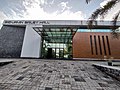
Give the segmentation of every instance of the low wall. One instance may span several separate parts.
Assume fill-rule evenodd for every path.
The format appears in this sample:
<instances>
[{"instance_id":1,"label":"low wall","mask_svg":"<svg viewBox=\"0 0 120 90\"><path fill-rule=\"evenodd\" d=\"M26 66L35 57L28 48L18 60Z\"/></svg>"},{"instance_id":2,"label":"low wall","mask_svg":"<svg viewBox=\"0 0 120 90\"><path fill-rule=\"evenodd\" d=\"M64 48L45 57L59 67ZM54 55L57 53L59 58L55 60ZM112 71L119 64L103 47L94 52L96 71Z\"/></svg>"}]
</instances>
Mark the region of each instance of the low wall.
<instances>
[{"instance_id":1,"label":"low wall","mask_svg":"<svg viewBox=\"0 0 120 90\"><path fill-rule=\"evenodd\" d=\"M1 60L0 58L0 66L2 66L13 62L13 60Z\"/></svg>"},{"instance_id":2,"label":"low wall","mask_svg":"<svg viewBox=\"0 0 120 90\"><path fill-rule=\"evenodd\" d=\"M103 65L97 64L93 64L93 66L105 73L115 78L119 81L120 81L120 68L116 67Z\"/></svg>"}]
</instances>

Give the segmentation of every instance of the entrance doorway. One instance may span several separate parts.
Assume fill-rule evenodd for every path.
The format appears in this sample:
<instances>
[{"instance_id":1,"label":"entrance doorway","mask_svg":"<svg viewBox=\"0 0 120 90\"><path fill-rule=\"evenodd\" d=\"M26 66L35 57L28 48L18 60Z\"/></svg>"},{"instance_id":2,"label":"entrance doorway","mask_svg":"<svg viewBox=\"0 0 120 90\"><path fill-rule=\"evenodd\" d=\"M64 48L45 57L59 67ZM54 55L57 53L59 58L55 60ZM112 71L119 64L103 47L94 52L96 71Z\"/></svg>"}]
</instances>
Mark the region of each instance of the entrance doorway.
<instances>
[{"instance_id":1,"label":"entrance doorway","mask_svg":"<svg viewBox=\"0 0 120 90\"><path fill-rule=\"evenodd\" d=\"M50 53L49 56L50 54L52 58L58 58L63 59L64 57L64 48L52 48L52 56Z\"/></svg>"},{"instance_id":2,"label":"entrance doorway","mask_svg":"<svg viewBox=\"0 0 120 90\"><path fill-rule=\"evenodd\" d=\"M47 57L48 59L53 58L52 52L52 48L48 48L47 53Z\"/></svg>"},{"instance_id":3,"label":"entrance doorway","mask_svg":"<svg viewBox=\"0 0 120 90\"><path fill-rule=\"evenodd\" d=\"M42 27L35 27L33 28L37 33L41 35L42 39L41 55L42 58L51 58L66 59L70 59L68 58L72 59L72 41L73 37L75 34L77 30L77 28L67 27L58 26L60 27L53 26L52 27L50 26L43 26L45 27L40 28Z\"/></svg>"},{"instance_id":4,"label":"entrance doorway","mask_svg":"<svg viewBox=\"0 0 120 90\"><path fill-rule=\"evenodd\" d=\"M60 44L56 43L58 44L54 43L44 43L43 47L42 48L42 54L43 58L52 58L63 59L72 58L72 43L66 44L58 43ZM47 44L49 45L46 45Z\"/></svg>"}]
</instances>

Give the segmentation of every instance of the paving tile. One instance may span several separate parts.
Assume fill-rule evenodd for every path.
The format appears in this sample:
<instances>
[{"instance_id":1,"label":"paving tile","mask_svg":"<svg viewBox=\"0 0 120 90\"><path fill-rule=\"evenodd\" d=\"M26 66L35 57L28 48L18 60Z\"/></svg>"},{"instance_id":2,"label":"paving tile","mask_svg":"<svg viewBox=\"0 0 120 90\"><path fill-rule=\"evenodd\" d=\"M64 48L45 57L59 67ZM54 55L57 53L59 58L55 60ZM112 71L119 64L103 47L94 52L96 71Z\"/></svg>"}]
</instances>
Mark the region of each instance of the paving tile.
<instances>
[{"instance_id":1,"label":"paving tile","mask_svg":"<svg viewBox=\"0 0 120 90\"><path fill-rule=\"evenodd\" d=\"M104 83L97 83L102 87L108 87L108 84Z\"/></svg>"},{"instance_id":2,"label":"paving tile","mask_svg":"<svg viewBox=\"0 0 120 90\"><path fill-rule=\"evenodd\" d=\"M50 87L45 87L45 90L54 90Z\"/></svg>"},{"instance_id":3,"label":"paving tile","mask_svg":"<svg viewBox=\"0 0 120 90\"><path fill-rule=\"evenodd\" d=\"M47 60L35 59L31 60L25 59L24 60L20 59L15 62L2 67L0 67L0 90L120 90L120 83L114 79L98 70L91 65L91 62L81 61L73 61L55 60Z\"/></svg>"},{"instance_id":4,"label":"paving tile","mask_svg":"<svg viewBox=\"0 0 120 90\"><path fill-rule=\"evenodd\" d=\"M20 77L15 80L21 80L25 77Z\"/></svg>"},{"instance_id":5,"label":"paving tile","mask_svg":"<svg viewBox=\"0 0 120 90\"><path fill-rule=\"evenodd\" d=\"M75 77L75 79L74 77L75 81L82 82L87 82L81 77Z\"/></svg>"}]
</instances>

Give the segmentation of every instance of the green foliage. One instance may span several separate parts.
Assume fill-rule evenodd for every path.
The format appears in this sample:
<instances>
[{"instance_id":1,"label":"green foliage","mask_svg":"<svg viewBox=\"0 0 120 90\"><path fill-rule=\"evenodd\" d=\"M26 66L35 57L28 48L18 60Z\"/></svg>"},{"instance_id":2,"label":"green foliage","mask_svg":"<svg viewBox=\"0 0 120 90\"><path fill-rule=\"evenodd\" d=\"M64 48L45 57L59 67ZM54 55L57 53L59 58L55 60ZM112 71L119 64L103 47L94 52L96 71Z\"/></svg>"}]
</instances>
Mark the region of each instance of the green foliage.
<instances>
[{"instance_id":1,"label":"green foliage","mask_svg":"<svg viewBox=\"0 0 120 90\"><path fill-rule=\"evenodd\" d=\"M112 7L113 8L116 4L120 2L120 0L110 0L112 1L108 1L108 3L102 7L99 8L94 11L90 17L88 21L88 28L91 29L92 29L94 23L96 23L96 19L99 17L102 17L104 20L104 16L109 12L109 9L110 11ZM111 29L112 29L112 34L113 38L119 38L120 35L119 34L116 30L117 29L116 24L117 21L120 14L120 9L114 17L112 22L113 26ZM86 0L87 5L90 1L93 1L91 0Z\"/></svg>"}]
</instances>

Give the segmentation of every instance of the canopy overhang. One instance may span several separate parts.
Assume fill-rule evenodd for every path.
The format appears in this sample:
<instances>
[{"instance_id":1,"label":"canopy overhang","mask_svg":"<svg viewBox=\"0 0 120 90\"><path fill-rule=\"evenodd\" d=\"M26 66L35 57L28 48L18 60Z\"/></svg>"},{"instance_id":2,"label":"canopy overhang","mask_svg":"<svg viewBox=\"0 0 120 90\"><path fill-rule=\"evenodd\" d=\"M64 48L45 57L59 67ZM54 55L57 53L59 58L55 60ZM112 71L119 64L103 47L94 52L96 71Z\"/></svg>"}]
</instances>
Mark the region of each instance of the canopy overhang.
<instances>
[{"instance_id":1,"label":"canopy overhang","mask_svg":"<svg viewBox=\"0 0 120 90\"><path fill-rule=\"evenodd\" d=\"M76 32L78 28L76 27L74 27L70 26L72 27L66 26L67 27L63 26L64 27L60 26L62 27L58 26L48 26L50 27L46 26L42 26L44 27L33 27L34 30L46 41L50 43L68 43L72 41L72 39Z\"/></svg>"},{"instance_id":2,"label":"canopy overhang","mask_svg":"<svg viewBox=\"0 0 120 90\"><path fill-rule=\"evenodd\" d=\"M50 43L64 43L71 42L74 36L78 29L88 29L88 25L44 25L41 27L37 26L39 27L33 27L34 30L46 41ZM94 25L93 24L92 29L110 29L114 26L104 25ZM119 26L116 26L117 29Z\"/></svg>"}]
</instances>

